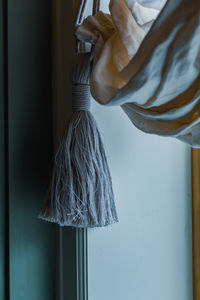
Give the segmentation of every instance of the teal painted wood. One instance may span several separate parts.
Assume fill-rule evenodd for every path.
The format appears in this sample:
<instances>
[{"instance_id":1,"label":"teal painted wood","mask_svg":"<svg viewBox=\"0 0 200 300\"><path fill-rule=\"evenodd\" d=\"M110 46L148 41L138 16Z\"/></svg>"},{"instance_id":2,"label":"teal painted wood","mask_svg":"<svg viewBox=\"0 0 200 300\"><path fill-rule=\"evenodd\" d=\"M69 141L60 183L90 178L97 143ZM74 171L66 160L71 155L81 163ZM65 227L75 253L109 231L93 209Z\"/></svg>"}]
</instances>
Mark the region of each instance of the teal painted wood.
<instances>
[{"instance_id":1,"label":"teal painted wood","mask_svg":"<svg viewBox=\"0 0 200 300\"><path fill-rule=\"evenodd\" d=\"M50 163L52 156L51 99L51 52L50 48L51 22L51 1L45 0L21 0L17 1L8 0L8 57L9 113L9 149L10 221L10 300L55 300L55 226L38 219L37 216L41 207L49 183Z\"/></svg>"},{"instance_id":2,"label":"teal painted wood","mask_svg":"<svg viewBox=\"0 0 200 300\"><path fill-rule=\"evenodd\" d=\"M58 228L57 235L57 260L58 272L56 277L57 279L57 300L88 300L88 284L87 261L87 229L80 229L68 227Z\"/></svg>"},{"instance_id":3,"label":"teal painted wood","mask_svg":"<svg viewBox=\"0 0 200 300\"><path fill-rule=\"evenodd\" d=\"M54 97L53 101L54 105L55 145L57 141L62 133L67 121L71 114L71 85L69 81L69 75L71 62L74 51L74 46L75 42L73 38L74 5L81 1L52 0L53 10L52 9L53 30L53 41L52 45L53 69L53 76L54 80L53 93ZM86 243L87 237L86 230L67 227L62 228L57 228L57 264L58 268L57 279L57 300L87 300L87 256Z\"/></svg>"},{"instance_id":4,"label":"teal painted wood","mask_svg":"<svg viewBox=\"0 0 200 300\"><path fill-rule=\"evenodd\" d=\"M3 0L0 0L0 67L0 122L0 299L4 300L5 298L5 201L4 178L5 169L4 160L4 100L5 102L4 93L4 53L3 49L4 45L4 23L3 25L4 17L4 13Z\"/></svg>"},{"instance_id":5,"label":"teal painted wood","mask_svg":"<svg viewBox=\"0 0 200 300\"><path fill-rule=\"evenodd\" d=\"M76 256L76 230L75 228L67 227L62 227L64 228L60 228L59 240L59 244L58 246L60 251L59 260L59 274L60 274L58 290L59 294L59 300L78 300L77 295L77 283Z\"/></svg>"},{"instance_id":6,"label":"teal painted wood","mask_svg":"<svg viewBox=\"0 0 200 300\"><path fill-rule=\"evenodd\" d=\"M76 269L77 275L77 300L88 300L88 252L87 233L87 229L78 229L77 227L76 232L76 255L77 265Z\"/></svg>"}]
</instances>

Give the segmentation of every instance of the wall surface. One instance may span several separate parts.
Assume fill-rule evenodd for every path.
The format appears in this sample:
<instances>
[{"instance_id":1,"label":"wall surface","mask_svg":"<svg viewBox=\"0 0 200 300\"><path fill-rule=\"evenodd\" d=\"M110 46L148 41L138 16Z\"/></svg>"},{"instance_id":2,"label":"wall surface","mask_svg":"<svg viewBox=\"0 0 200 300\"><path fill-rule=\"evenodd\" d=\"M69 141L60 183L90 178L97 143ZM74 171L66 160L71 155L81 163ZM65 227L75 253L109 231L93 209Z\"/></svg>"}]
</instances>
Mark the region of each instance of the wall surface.
<instances>
[{"instance_id":1,"label":"wall surface","mask_svg":"<svg viewBox=\"0 0 200 300\"><path fill-rule=\"evenodd\" d=\"M120 108L103 108L96 104L93 110L103 136L113 179L114 190L120 222L108 228L88 230L88 252L89 300L114 300L129 299L144 300L148 299L157 300L192 300L192 245L191 218L192 214L191 207L190 178L190 151L188 147L175 140L144 134L135 128Z\"/></svg>"}]
</instances>

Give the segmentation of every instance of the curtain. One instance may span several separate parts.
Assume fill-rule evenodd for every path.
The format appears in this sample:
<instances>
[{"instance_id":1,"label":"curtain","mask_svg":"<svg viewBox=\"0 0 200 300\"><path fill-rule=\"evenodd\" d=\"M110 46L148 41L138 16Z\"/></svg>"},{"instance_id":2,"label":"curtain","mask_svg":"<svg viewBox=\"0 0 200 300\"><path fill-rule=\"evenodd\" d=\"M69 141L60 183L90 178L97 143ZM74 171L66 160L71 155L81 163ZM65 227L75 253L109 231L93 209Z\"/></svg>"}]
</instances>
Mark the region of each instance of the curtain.
<instances>
[{"instance_id":1,"label":"curtain","mask_svg":"<svg viewBox=\"0 0 200 300\"><path fill-rule=\"evenodd\" d=\"M171 0L158 2L144 1L139 2L131 0L110 0L110 14L99 12L93 16L89 16L77 30L76 35L79 39L95 45L93 65L90 84L93 97L100 103L104 105L120 105L135 126L144 132L166 136L174 137L194 147L200 147L200 120L199 115L200 105L199 101L200 97L200 25L199 21L200 11L200 0Z\"/></svg>"}]
</instances>

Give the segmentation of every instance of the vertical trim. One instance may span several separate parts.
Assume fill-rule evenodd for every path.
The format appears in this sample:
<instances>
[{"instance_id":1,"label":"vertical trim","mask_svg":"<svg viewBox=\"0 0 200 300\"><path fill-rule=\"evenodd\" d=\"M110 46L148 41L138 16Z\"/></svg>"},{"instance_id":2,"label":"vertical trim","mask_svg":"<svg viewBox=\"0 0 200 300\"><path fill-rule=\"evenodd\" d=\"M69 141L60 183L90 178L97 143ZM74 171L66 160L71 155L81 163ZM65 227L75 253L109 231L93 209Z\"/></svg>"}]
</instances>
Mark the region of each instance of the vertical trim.
<instances>
[{"instance_id":1,"label":"vertical trim","mask_svg":"<svg viewBox=\"0 0 200 300\"><path fill-rule=\"evenodd\" d=\"M8 9L8 64L9 136L9 148L7 152L9 156L9 212L10 218L9 222L10 274L10 300L55 300L55 255L54 224L48 224L37 218L48 186L49 166L52 155L51 116L51 43L51 2L47 0L33 0L29 1L23 0L18 1L12 0L7 1Z\"/></svg>"},{"instance_id":2,"label":"vertical trim","mask_svg":"<svg viewBox=\"0 0 200 300\"><path fill-rule=\"evenodd\" d=\"M60 239L61 237L61 242L60 244L62 248L59 253L63 256L60 259L60 264L61 262L60 269L60 282L58 282L58 287L62 288L59 292L60 296L59 300L66 300L70 299L77 300L77 289L76 262L76 229L69 227L62 227L64 228L60 228L61 234Z\"/></svg>"},{"instance_id":3,"label":"vertical trim","mask_svg":"<svg viewBox=\"0 0 200 300\"><path fill-rule=\"evenodd\" d=\"M192 149L191 153L192 157L192 208L193 216L192 214L193 232L193 291L194 299L192 300L199 300L200 298L200 149Z\"/></svg>"},{"instance_id":4,"label":"vertical trim","mask_svg":"<svg viewBox=\"0 0 200 300\"><path fill-rule=\"evenodd\" d=\"M6 200L6 177L5 179L6 171L6 156L7 132L6 127L7 121L6 117L7 113L6 105L7 106L7 58L7 9L5 0L0 0L0 66L1 64L0 73L0 167L1 165L0 174L0 298L3 299L9 298L9 294L6 292L10 290L7 287L9 286L7 280L9 276L7 272L8 268L7 242L6 241L7 234L6 217L7 211Z\"/></svg>"},{"instance_id":5,"label":"vertical trim","mask_svg":"<svg viewBox=\"0 0 200 300\"><path fill-rule=\"evenodd\" d=\"M52 0L52 67L52 86L53 88L52 93L53 107L54 139L55 149L57 148L67 121L71 114L71 84L69 80L69 70L74 50L75 42L73 36L73 25L79 6L80 0L67 1L65 0ZM87 289L87 230L68 227L61 228L57 227L57 299L62 300L66 300L70 299L77 300L88 300Z\"/></svg>"},{"instance_id":6,"label":"vertical trim","mask_svg":"<svg viewBox=\"0 0 200 300\"><path fill-rule=\"evenodd\" d=\"M76 263L77 283L77 300L88 300L88 269L87 242L87 229L78 229L77 227L76 232Z\"/></svg>"},{"instance_id":7,"label":"vertical trim","mask_svg":"<svg viewBox=\"0 0 200 300\"><path fill-rule=\"evenodd\" d=\"M53 122L54 142L55 150L58 146L60 141L66 124L71 114L71 85L69 79L69 68L73 53L73 24L74 20L73 11L73 2L64 0L53 0L52 3L52 100ZM56 299L63 300L71 299L75 300L77 299L76 276L76 230L69 227L63 228L56 225L57 254L56 261L57 259L56 274L57 272L56 281Z\"/></svg>"},{"instance_id":8,"label":"vertical trim","mask_svg":"<svg viewBox=\"0 0 200 300\"><path fill-rule=\"evenodd\" d=\"M58 300L62 300L64 299L63 292L63 281L64 277L63 270L63 245L62 232L62 228L60 227L56 227L56 267L56 299Z\"/></svg>"},{"instance_id":9,"label":"vertical trim","mask_svg":"<svg viewBox=\"0 0 200 300\"><path fill-rule=\"evenodd\" d=\"M8 110L9 110L8 87L8 4L7 0L3 0L3 56L4 60L3 64L4 80L4 176L5 198L5 292L6 300L10 299L10 261L9 229L9 191L9 134L8 136L9 128L9 115Z\"/></svg>"},{"instance_id":10,"label":"vertical trim","mask_svg":"<svg viewBox=\"0 0 200 300\"><path fill-rule=\"evenodd\" d=\"M83 229L67 227L62 228L57 226L57 261L58 265L57 270L57 300L66 300L70 299L77 300L88 300L88 272L87 267L88 263L87 254L87 229Z\"/></svg>"}]
</instances>

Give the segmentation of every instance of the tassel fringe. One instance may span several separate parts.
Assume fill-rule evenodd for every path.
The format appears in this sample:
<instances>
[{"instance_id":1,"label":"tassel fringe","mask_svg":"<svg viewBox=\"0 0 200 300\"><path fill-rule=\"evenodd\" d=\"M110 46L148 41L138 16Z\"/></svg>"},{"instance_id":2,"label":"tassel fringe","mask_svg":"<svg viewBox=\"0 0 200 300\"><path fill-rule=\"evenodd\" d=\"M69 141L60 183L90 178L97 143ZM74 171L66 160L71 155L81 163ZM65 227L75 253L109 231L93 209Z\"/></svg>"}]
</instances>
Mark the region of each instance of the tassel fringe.
<instances>
[{"instance_id":1,"label":"tassel fringe","mask_svg":"<svg viewBox=\"0 0 200 300\"><path fill-rule=\"evenodd\" d=\"M103 144L95 119L89 111L80 111L73 114L67 130L66 131L61 144L55 157L54 167L51 185L39 218L52 222L57 223L62 226L85 227L103 227L118 222L117 212L116 211L112 186L112 182Z\"/></svg>"}]
</instances>

